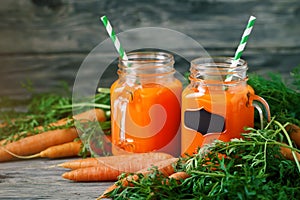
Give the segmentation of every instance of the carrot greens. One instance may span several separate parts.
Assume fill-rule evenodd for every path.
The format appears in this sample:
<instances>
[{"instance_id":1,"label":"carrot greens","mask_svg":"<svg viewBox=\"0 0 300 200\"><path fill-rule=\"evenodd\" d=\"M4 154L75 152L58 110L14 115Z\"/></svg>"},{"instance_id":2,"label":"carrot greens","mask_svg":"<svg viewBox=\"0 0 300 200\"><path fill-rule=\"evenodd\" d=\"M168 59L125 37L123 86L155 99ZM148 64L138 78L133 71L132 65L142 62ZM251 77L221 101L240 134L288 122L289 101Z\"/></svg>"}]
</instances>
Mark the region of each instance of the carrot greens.
<instances>
[{"instance_id":1,"label":"carrot greens","mask_svg":"<svg viewBox=\"0 0 300 200\"><path fill-rule=\"evenodd\" d=\"M289 78L288 76L289 82L287 83L286 79L283 79L281 75L275 73L271 73L266 77L255 74L250 74L248 84L254 88L256 94L262 97L267 101L269 105L271 110L271 114L276 117L277 120L282 123L288 122L293 123L299 126L300 124L300 104L299 106L300 98L300 91L299 93L300 85L300 66L293 69Z\"/></svg>"},{"instance_id":2,"label":"carrot greens","mask_svg":"<svg viewBox=\"0 0 300 200\"><path fill-rule=\"evenodd\" d=\"M29 93L29 98L25 98L21 100L4 97L0 98L1 111L0 114L0 140L4 139L14 141L25 137L29 134L36 134L43 131L67 128L74 126L74 120L72 120L73 112L86 110L92 108L96 108L98 107L104 109L107 113L109 122L110 106L110 95L106 92L99 92L94 95L96 96L89 97L85 97L80 105L74 104L72 102L72 95L70 91L64 90L63 95L62 92L50 93ZM67 123L61 126L51 126L50 124L64 118L71 119Z\"/></svg>"},{"instance_id":3,"label":"carrot greens","mask_svg":"<svg viewBox=\"0 0 300 200\"><path fill-rule=\"evenodd\" d=\"M300 150L280 142L285 138L282 127L283 125L273 119L268 125L267 129L262 130L258 129L249 128L247 133L243 134L244 139L233 139L229 142L217 141L200 149L197 154L181 159L178 164L176 170L186 172L191 176L179 182L164 176L154 169L152 174L147 176L140 175L139 179L131 182L131 187L123 187L120 182L118 187L109 194L114 199L212 199L298 199L300 192L300 172L295 161L285 159L280 153L280 147L284 146L289 148L296 152L300 153Z\"/></svg>"},{"instance_id":4,"label":"carrot greens","mask_svg":"<svg viewBox=\"0 0 300 200\"><path fill-rule=\"evenodd\" d=\"M71 104L71 99L57 94L49 93L44 94L35 94L29 99L28 99L26 104L19 104L20 102L13 99L6 98L1 100L6 102L10 101L10 106L5 108L5 111L1 112L0 117L1 121L3 125L0 129L0 139L5 139L18 140L25 137L29 134L36 134L46 130L61 128L67 128L73 125L68 123L61 127L55 127L47 126L51 123L63 118L71 116L71 112L68 110L54 109L54 106L61 105ZM19 111L14 108L21 105L23 111ZM35 129L39 126L43 127L43 129Z\"/></svg>"},{"instance_id":5,"label":"carrot greens","mask_svg":"<svg viewBox=\"0 0 300 200\"><path fill-rule=\"evenodd\" d=\"M82 133L78 136L80 136L80 140L82 141L82 148L80 152L79 153L80 156L85 157L89 156L93 157L97 157L101 155L107 156L111 154L111 141L107 138L109 138L111 133L110 130L111 122L109 121L102 122L94 121L85 122L75 121L76 128Z\"/></svg>"}]
</instances>

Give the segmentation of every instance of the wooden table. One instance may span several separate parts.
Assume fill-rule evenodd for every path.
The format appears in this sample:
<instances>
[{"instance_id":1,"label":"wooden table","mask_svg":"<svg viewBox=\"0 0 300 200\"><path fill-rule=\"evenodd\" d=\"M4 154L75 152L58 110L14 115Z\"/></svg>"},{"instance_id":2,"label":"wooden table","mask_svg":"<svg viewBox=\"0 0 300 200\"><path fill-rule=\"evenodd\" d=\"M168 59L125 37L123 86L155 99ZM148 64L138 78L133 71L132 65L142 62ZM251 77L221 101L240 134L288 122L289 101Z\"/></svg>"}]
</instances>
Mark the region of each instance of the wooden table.
<instances>
[{"instance_id":1,"label":"wooden table","mask_svg":"<svg viewBox=\"0 0 300 200\"><path fill-rule=\"evenodd\" d=\"M26 160L2 163L0 163L0 199L31 199L48 199L59 200L64 199L68 200L73 199L95 199L101 195L107 187L113 183L111 182L84 182L80 183L67 180L62 178L61 175L69 169L59 168L55 165L71 159L60 159L56 160L40 159L34 159L32 160Z\"/></svg>"}]
</instances>

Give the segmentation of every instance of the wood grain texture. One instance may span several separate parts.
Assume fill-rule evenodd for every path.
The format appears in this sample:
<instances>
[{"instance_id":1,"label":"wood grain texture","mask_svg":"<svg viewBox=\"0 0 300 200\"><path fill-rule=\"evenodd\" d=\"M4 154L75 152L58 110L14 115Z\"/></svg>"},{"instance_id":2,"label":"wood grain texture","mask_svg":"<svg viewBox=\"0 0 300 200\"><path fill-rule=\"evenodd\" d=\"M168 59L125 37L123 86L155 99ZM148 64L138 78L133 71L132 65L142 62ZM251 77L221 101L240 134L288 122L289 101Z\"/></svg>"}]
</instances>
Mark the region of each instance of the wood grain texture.
<instances>
[{"instance_id":1,"label":"wood grain texture","mask_svg":"<svg viewBox=\"0 0 300 200\"><path fill-rule=\"evenodd\" d=\"M87 1L61 0L2 0L0 10L0 71L1 75L0 86L0 95L6 95L25 94L25 90L20 87L20 82L31 79L37 91L43 91L59 87L60 81L66 81L72 86L80 65L93 48L109 37L99 19L103 15L107 15L118 33L136 28L155 27L167 28L185 34L201 44L210 55L221 55L232 56L237 46L248 19L250 15L255 15L257 20L243 56L249 63L250 71L256 71L260 73L265 73L269 71L277 71L287 76L291 69L300 64L300 40L298 39L300 31L299 21L300 13L300 0L270 0L266 1L254 0L237 1L233 0L188 0L184 1L176 0L171 1L165 0L140 1L132 0L119 1L115 0L91 0ZM191 56L197 55L197 50L191 48L187 50ZM189 68L179 66L178 71L185 72ZM129 38L129 43L135 43L136 36ZM112 81L109 77L103 81L106 85ZM114 70L111 74L115 74Z\"/></svg>"},{"instance_id":2,"label":"wood grain texture","mask_svg":"<svg viewBox=\"0 0 300 200\"><path fill-rule=\"evenodd\" d=\"M95 199L104 192L105 189L113 183L109 182L80 183L77 183L63 179L61 175L68 170L54 166L70 159L53 160L41 159L35 159L28 161L19 161L4 163L0 163L0 199L29 199L33 200L42 199L55 199L59 200L80 199Z\"/></svg>"},{"instance_id":3,"label":"wood grain texture","mask_svg":"<svg viewBox=\"0 0 300 200\"><path fill-rule=\"evenodd\" d=\"M222 0L201 0L197 1L193 0L182 1L178 0L172 1L162 0L144 1L127 0L123 2L103 0L76 1L64 0L3 0L1 1L0 46L1 53L33 52L75 52L90 51L92 47L108 37L98 18L105 14L108 16L117 32L134 28L152 26L170 28L184 33L194 38L206 47L212 47L235 48L250 15L254 15L258 18L248 47L262 48L299 47L300 43L298 39L299 33L300 2L296 0L276 0L264 1L254 0L238 1L230 0L226 1Z\"/></svg>"}]
</instances>

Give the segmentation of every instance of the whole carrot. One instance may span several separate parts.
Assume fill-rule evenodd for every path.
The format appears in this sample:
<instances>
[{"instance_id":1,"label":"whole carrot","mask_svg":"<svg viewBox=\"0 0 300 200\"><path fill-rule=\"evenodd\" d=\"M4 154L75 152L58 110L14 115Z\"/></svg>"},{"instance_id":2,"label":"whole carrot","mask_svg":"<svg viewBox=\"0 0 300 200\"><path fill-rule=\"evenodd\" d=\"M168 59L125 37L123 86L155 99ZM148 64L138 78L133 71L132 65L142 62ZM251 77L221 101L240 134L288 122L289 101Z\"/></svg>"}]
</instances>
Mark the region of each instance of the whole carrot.
<instances>
[{"instance_id":1,"label":"whole carrot","mask_svg":"<svg viewBox=\"0 0 300 200\"><path fill-rule=\"evenodd\" d=\"M179 159L177 158L169 158L171 159L164 160L153 164L152 166L156 166L158 170L159 171L164 175L167 177L174 173L174 167L173 165L177 163ZM138 174L142 174L145 176L151 173L152 172L148 167L136 172L136 174L127 176L121 180L121 183L123 187L126 187L130 185L132 181L137 181L138 179L137 173ZM111 192L113 190L119 186L115 183L106 190L104 192L98 199L107 198L108 196L107 194Z\"/></svg>"},{"instance_id":2,"label":"whole carrot","mask_svg":"<svg viewBox=\"0 0 300 200\"><path fill-rule=\"evenodd\" d=\"M92 167L99 165L101 161L98 161L98 158L85 158L83 159L78 159L65 162L58 165L60 167L71 169L73 170L81 168Z\"/></svg>"},{"instance_id":3,"label":"whole carrot","mask_svg":"<svg viewBox=\"0 0 300 200\"><path fill-rule=\"evenodd\" d=\"M68 172L65 172L62 176L63 178L79 182L84 182L103 181L115 181L119 178L117 177L123 173L123 172L115 168L110 167L106 165L101 165L103 166L89 167L76 169L72 171Z\"/></svg>"},{"instance_id":4,"label":"whole carrot","mask_svg":"<svg viewBox=\"0 0 300 200\"><path fill-rule=\"evenodd\" d=\"M71 141L73 142L68 142L63 144L50 147L43 151L35 155L38 157L51 158L60 158L67 157L78 156L79 153L81 149L82 143L81 141Z\"/></svg>"},{"instance_id":5,"label":"whole carrot","mask_svg":"<svg viewBox=\"0 0 300 200\"><path fill-rule=\"evenodd\" d=\"M149 165L159 161L164 160L171 158L173 158L173 156L169 154L160 152L152 152L148 153L136 153L124 155L111 156L103 157L91 158L79 159L65 162L58 165L58 166L71 169L76 169L80 168L91 167L105 164L106 165L120 169L122 171L131 172L135 172Z\"/></svg>"},{"instance_id":6,"label":"whole carrot","mask_svg":"<svg viewBox=\"0 0 300 200\"><path fill-rule=\"evenodd\" d=\"M63 126L70 122L72 120L88 120L92 121L96 119L97 120L101 122L102 122L106 120L105 112L101 109L92 109L75 115L71 118L64 118L57 121L49 124L48 127L56 127ZM8 140L5 139L0 141L0 146L3 145L10 143ZM43 126L39 126L34 129L40 131L44 130L44 128ZM32 133L26 133L26 137L32 135ZM14 137L16 138L19 136L17 135ZM5 126L4 124L3 126Z\"/></svg>"},{"instance_id":7,"label":"whole carrot","mask_svg":"<svg viewBox=\"0 0 300 200\"><path fill-rule=\"evenodd\" d=\"M50 159L56 158L60 158L69 157L78 156L79 153L81 149L81 145L82 145L81 141L71 141L73 142L69 142L62 144L54 146L52 146L36 154L28 156L20 156L15 154L11 152L7 152L18 158L25 159L38 158L36 157L48 158L52 158Z\"/></svg>"},{"instance_id":8,"label":"whole carrot","mask_svg":"<svg viewBox=\"0 0 300 200\"><path fill-rule=\"evenodd\" d=\"M63 174L62 177L68 179L75 181L113 181L117 180L118 176L124 173L133 173L145 168L151 167L152 164L161 161L165 161L166 159L173 158L171 155L163 153L142 153L140 154L133 154L117 156L113 156L96 158L90 158L77 160L74 162L64 163L62 164L69 167L71 166L74 170ZM103 174L104 172L109 174ZM72 165L75 163L77 165Z\"/></svg>"},{"instance_id":9,"label":"whole carrot","mask_svg":"<svg viewBox=\"0 0 300 200\"><path fill-rule=\"evenodd\" d=\"M8 144L4 146L0 146L0 162L8 161L12 160L16 158L13 154L20 156L27 156L38 153L52 146L63 144L69 142L71 142L78 137L78 134L76 128L69 128L67 129L59 129L47 131L42 133L30 136ZM101 121L106 120L104 111L100 109L93 109L74 116L74 119L79 120L87 120L94 121L96 120Z\"/></svg>"},{"instance_id":10,"label":"whole carrot","mask_svg":"<svg viewBox=\"0 0 300 200\"><path fill-rule=\"evenodd\" d=\"M9 161L15 159L16 157L12 155L13 154L20 156L26 156L38 153L52 146L63 144L68 142L72 142L74 139L78 137L77 129L73 128L68 128L70 129L61 129L53 130L30 136L8 144L4 146L0 147L0 162ZM11 154L9 153L7 152L11 152Z\"/></svg>"}]
</instances>

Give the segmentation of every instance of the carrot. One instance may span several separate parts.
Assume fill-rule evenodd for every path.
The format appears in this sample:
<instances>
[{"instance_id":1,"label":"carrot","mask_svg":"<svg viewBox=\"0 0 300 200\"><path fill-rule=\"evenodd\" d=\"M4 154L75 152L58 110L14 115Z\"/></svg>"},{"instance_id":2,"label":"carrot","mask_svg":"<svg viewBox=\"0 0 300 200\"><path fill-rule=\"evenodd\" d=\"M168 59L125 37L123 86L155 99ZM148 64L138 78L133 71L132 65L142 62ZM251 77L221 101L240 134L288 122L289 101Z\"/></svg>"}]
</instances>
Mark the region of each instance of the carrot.
<instances>
[{"instance_id":1,"label":"carrot","mask_svg":"<svg viewBox=\"0 0 300 200\"><path fill-rule=\"evenodd\" d=\"M129 172L135 172L149 165L159 161L171 158L173 158L174 157L170 155L165 153L159 152L152 152L148 153L136 153L124 155L111 156L103 157L91 158L79 159L65 162L58 165L58 166L71 169L76 169L80 168L91 167L105 164L116 168L120 169L120 171Z\"/></svg>"},{"instance_id":2,"label":"carrot","mask_svg":"<svg viewBox=\"0 0 300 200\"><path fill-rule=\"evenodd\" d=\"M67 166L76 169L72 171L64 173L62 177L70 180L83 182L84 181L116 181L119 175L123 173L133 173L145 168L150 167L154 163L170 158L174 158L171 155L163 153L143 153L139 154L132 154L126 155L114 156L95 158L90 158L77 160L73 162L64 163L58 166Z\"/></svg>"},{"instance_id":3,"label":"carrot","mask_svg":"<svg viewBox=\"0 0 300 200\"><path fill-rule=\"evenodd\" d=\"M79 136L75 128L69 128L67 129L59 129L47 131L39 134L30 136L8 144L4 146L0 147L0 162L9 161L17 158L11 154L14 154L20 156L26 156L38 153L52 146L63 144L68 142L72 142L72 141ZM103 110L99 109L92 109L74 116L73 118L76 120L91 120L89 121L95 120L102 121L106 120L105 114Z\"/></svg>"},{"instance_id":4,"label":"carrot","mask_svg":"<svg viewBox=\"0 0 300 200\"><path fill-rule=\"evenodd\" d=\"M101 109L92 109L87 111L86 111L73 116L73 119L76 120L91 120L91 121L96 119L101 122L105 121L106 119L105 112ZM63 126L70 122L72 119L68 118L64 118L49 124L48 127L56 127ZM3 145L10 143L11 142L5 139L0 141L0 146ZM34 129L36 130L43 131L44 129L44 127L43 126L39 126ZM33 134L31 133L26 133L26 137L30 136ZM14 138L16 138L19 136L17 135L16 134Z\"/></svg>"},{"instance_id":5,"label":"carrot","mask_svg":"<svg viewBox=\"0 0 300 200\"><path fill-rule=\"evenodd\" d=\"M179 183L184 180L190 177L190 175L183 171L178 171L180 172L176 172L170 175L169 175L168 179L167 179L161 183L164 185L169 185L169 181L172 179L176 180Z\"/></svg>"},{"instance_id":6,"label":"carrot","mask_svg":"<svg viewBox=\"0 0 300 200\"><path fill-rule=\"evenodd\" d=\"M189 177L190 177L190 175L183 171L179 171L181 172L176 172L170 175L169 178L170 179L174 179L178 181L183 180L184 180Z\"/></svg>"},{"instance_id":7,"label":"carrot","mask_svg":"<svg viewBox=\"0 0 300 200\"><path fill-rule=\"evenodd\" d=\"M163 175L168 176L174 173L174 167L173 165L178 162L179 158L168 158L170 159L163 160L155 163L151 165L157 167L158 171L160 171ZM137 172L138 173L142 173L140 174L146 175L150 174L152 171L148 168L151 166L149 166L145 168Z\"/></svg>"},{"instance_id":8,"label":"carrot","mask_svg":"<svg viewBox=\"0 0 300 200\"><path fill-rule=\"evenodd\" d=\"M280 149L281 154L287 159L292 160L294 160L293 153L292 155L292 150L289 148L281 146ZM295 154L298 161L300 162L300 155L299 153L294 151Z\"/></svg>"},{"instance_id":9,"label":"carrot","mask_svg":"<svg viewBox=\"0 0 300 200\"><path fill-rule=\"evenodd\" d=\"M103 181L115 181L119 178L117 177L123 173L123 172L115 168L107 166L108 165L104 165L100 166L92 167L80 168L69 172L65 172L62 176L63 178L79 182L84 182Z\"/></svg>"},{"instance_id":10,"label":"carrot","mask_svg":"<svg viewBox=\"0 0 300 200\"><path fill-rule=\"evenodd\" d=\"M14 141L15 140L19 138L20 136L24 137L22 136L28 137L26 136L30 136L33 134L29 133L27 133L25 134L20 135L18 134L13 136ZM12 142L8 139L4 139L0 141L0 146L3 146L9 143L10 143Z\"/></svg>"},{"instance_id":11,"label":"carrot","mask_svg":"<svg viewBox=\"0 0 300 200\"><path fill-rule=\"evenodd\" d=\"M8 151L7 152L11 154L17 158L25 159L38 158L36 157L49 158L62 158L67 157L78 156L79 153L81 149L81 145L82 145L81 141L71 141L73 142L68 142L63 144L52 146L36 154L28 156L20 156Z\"/></svg>"},{"instance_id":12,"label":"carrot","mask_svg":"<svg viewBox=\"0 0 300 200\"><path fill-rule=\"evenodd\" d=\"M73 141L74 139L78 137L77 129L73 128L68 128L70 129L61 129L53 130L30 136L8 144L4 146L0 147L0 162L9 161L15 159L16 157L9 153L7 152L10 152L19 156L26 156L38 153L52 146L58 145Z\"/></svg>"},{"instance_id":13,"label":"carrot","mask_svg":"<svg viewBox=\"0 0 300 200\"><path fill-rule=\"evenodd\" d=\"M81 149L82 143L81 141L71 141L73 142L68 142L63 144L50 147L43 151L35 155L38 157L51 158L60 158L67 157L78 156L79 153Z\"/></svg>"},{"instance_id":14,"label":"carrot","mask_svg":"<svg viewBox=\"0 0 300 200\"><path fill-rule=\"evenodd\" d=\"M156 166L159 172L160 171L163 175L168 176L169 176L174 173L174 167L173 165L178 162L179 159L177 158L170 158L153 164L153 166ZM132 181L137 181L138 179L137 173L138 174L143 174L145 177L153 171L149 170L149 167L148 167L136 172L136 174L130 175L126 177L121 180L121 185L124 187L130 186ZM115 183L106 190L104 192L98 199L107 198L108 196L107 194L118 187L119 186Z\"/></svg>"},{"instance_id":15,"label":"carrot","mask_svg":"<svg viewBox=\"0 0 300 200\"><path fill-rule=\"evenodd\" d=\"M84 168L96 166L102 161L98 161L98 158L86 158L84 159L78 159L65 162L58 165L60 167L71 169L73 170L81 168Z\"/></svg>"},{"instance_id":16,"label":"carrot","mask_svg":"<svg viewBox=\"0 0 300 200\"><path fill-rule=\"evenodd\" d=\"M296 126L298 125L292 124L290 124L286 126L286 129L289 133L290 137L294 142L299 149L300 147L300 127Z\"/></svg>"},{"instance_id":17,"label":"carrot","mask_svg":"<svg viewBox=\"0 0 300 200\"><path fill-rule=\"evenodd\" d=\"M101 122L107 121L106 120L105 112L101 109L97 109L99 108L95 109L91 109L81 113L77 114L72 117L72 119L68 118L64 118L57 121L49 124L48 126L51 127L51 126L56 127L65 125L71 121L69 120L85 120L92 121L97 120ZM43 126L40 126L36 128L43 130Z\"/></svg>"},{"instance_id":18,"label":"carrot","mask_svg":"<svg viewBox=\"0 0 300 200\"><path fill-rule=\"evenodd\" d=\"M73 116L73 119L76 120L91 120L89 121L97 120L101 122L102 122L106 121L106 117L105 113L102 109L96 108L98 109L92 109L78 114Z\"/></svg>"}]
</instances>

